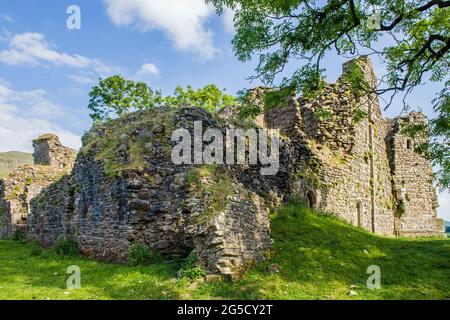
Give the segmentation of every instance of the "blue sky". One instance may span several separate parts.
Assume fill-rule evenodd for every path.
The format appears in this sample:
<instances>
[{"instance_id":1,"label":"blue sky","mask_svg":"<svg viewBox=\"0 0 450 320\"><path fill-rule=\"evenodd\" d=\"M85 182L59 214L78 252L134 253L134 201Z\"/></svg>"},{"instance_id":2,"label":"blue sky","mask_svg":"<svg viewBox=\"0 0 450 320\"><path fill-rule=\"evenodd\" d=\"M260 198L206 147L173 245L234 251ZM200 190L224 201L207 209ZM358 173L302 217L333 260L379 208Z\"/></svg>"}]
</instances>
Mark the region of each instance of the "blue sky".
<instances>
[{"instance_id":1,"label":"blue sky","mask_svg":"<svg viewBox=\"0 0 450 320\"><path fill-rule=\"evenodd\" d=\"M145 81L165 94L170 94L177 85L198 87L213 83L231 93L257 85L246 80L253 72L255 62L241 63L234 57L231 42L233 36L232 11L228 9L224 16L217 17L212 8L204 4L202 0L52 0L32 1L18 0L12 1L0 0L0 152L12 150L31 151L31 139L42 133L54 132L60 136L64 144L77 148L80 146L80 137L91 125L87 110L88 92L98 78L119 73L129 78ZM429 116L433 115L430 102L441 86L437 84L428 84L415 90L409 101L413 107L420 108ZM327 70L327 79L332 83L339 75L344 58L330 54L324 59ZM65 11L72 4L81 8L81 30L69 30L65 24L69 16ZM450 221L450 200L447 192L441 195L439 214ZM400 104L398 99L385 114L392 117L398 115ZM374 60L377 73L383 73L383 67ZM291 64L287 71L292 71L297 65Z\"/></svg>"}]
</instances>

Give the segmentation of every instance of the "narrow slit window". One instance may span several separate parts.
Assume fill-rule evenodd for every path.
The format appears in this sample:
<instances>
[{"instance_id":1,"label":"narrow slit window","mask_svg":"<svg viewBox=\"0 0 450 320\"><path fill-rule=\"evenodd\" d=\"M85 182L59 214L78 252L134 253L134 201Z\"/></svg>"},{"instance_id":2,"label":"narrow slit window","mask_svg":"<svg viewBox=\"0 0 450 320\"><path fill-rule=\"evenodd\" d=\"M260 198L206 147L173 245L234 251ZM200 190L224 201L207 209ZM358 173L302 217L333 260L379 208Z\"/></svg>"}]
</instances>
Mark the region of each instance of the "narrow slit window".
<instances>
[{"instance_id":1,"label":"narrow slit window","mask_svg":"<svg viewBox=\"0 0 450 320\"><path fill-rule=\"evenodd\" d=\"M412 141L413 140L409 139L407 141L407 148L408 150L412 149Z\"/></svg>"}]
</instances>

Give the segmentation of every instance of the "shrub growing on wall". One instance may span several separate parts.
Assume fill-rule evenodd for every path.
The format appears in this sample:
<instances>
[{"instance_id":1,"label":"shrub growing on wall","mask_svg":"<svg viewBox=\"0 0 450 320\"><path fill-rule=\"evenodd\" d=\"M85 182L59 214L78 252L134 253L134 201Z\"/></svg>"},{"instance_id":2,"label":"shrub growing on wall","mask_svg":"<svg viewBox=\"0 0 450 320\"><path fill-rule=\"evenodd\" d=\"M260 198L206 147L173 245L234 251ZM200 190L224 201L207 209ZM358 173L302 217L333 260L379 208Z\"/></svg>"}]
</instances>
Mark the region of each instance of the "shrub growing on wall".
<instances>
[{"instance_id":1,"label":"shrub growing on wall","mask_svg":"<svg viewBox=\"0 0 450 320\"><path fill-rule=\"evenodd\" d=\"M24 243L26 242L26 236L25 231L21 229L18 229L14 232L12 240Z\"/></svg>"},{"instance_id":2,"label":"shrub growing on wall","mask_svg":"<svg viewBox=\"0 0 450 320\"><path fill-rule=\"evenodd\" d=\"M205 270L196 264L198 260L196 254L192 252L191 252L178 272L178 277L181 279L185 278L186 279L193 280L204 277L206 274Z\"/></svg>"},{"instance_id":3,"label":"shrub growing on wall","mask_svg":"<svg viewBox=\"0 0 450 320\"><path fill-rule=\"evenodd\" d=\"M133 244L130 248L128 254L128 263L133 266L143 265L147 265L158 262L162 261L162 256L147 246L139 244Z\"/></svg>"},{"instance_id":4,"label":"shrub growing on wall","mask_svg":"<svg viewBox=\"0 0 450 320\"><path fill-rule=\"evenodd\" d=\"M41 255L43 251L41 246L39 245L38 241L34 240L33 240L30 245L30 255L33 256L37 256Z\"/></svg>"},{"instance_id":5,"label":"shrub growing on wall","mask_svg":"<svg viewBox=\"0 0 450 320\"><path fill-rule=\"evenodd\" d=\"M55 252L59 255L64 256L75 256L79 254L79 249L78 244L75 238L71 236L69 236L61 235L57 240L54 247Z\"/></svg>"}]
</instances>

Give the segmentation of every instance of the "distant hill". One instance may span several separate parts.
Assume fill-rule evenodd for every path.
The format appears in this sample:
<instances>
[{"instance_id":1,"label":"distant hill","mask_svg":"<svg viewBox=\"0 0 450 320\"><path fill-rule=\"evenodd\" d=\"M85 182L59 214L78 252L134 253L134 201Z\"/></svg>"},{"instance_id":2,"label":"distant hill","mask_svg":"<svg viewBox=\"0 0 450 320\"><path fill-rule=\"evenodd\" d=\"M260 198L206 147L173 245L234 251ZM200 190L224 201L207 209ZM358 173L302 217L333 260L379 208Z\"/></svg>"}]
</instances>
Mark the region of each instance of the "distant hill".
<instances>
[{"instance_id":1,"label":"distant hill","mask_svg":"<svg viewBox=\"0 0 450 320\"><path fill-rule=\"evenodd\" d=\"M26 164L33 164L33 159L32 154L21 152L12 151L0 153L0 179L5 177L15 168L21 165Z\"/></svg>"}]
</instances>

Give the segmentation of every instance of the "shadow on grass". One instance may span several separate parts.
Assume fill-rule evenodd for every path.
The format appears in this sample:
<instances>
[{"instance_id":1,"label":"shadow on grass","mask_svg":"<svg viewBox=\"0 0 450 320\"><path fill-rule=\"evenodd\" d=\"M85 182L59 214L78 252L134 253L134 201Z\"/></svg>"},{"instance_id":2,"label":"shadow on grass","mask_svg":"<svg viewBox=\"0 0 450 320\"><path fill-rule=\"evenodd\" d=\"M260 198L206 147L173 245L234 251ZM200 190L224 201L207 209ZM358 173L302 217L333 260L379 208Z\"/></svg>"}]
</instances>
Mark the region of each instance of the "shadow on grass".
<instances>
[{"instance_id":1,"label":"shadow on grass","mask_svg":"<svg viewBox=\"0 0 450 320\"><path fill-rule=\"evenodd\" d=\"M197 297L218 296L227 299L243 298L250 299L344 299L350 298L348 294L351 287L359 294L351 298L381 299L444 299L450 297L450 241L445 239L396 239L377 236L347 224L333 217L316 214L298 204L291 204L279 210L272 215L272 236L275 240L273 258L250 272L244 279L232 284L223 283L207 285L197 291ZM381 289L369 290L366 284L368 277L367 268L372 265L380 266L381 273ZM278 274L272 275L267 272L270 263L280 264L282 271Z\"/></svg>"},{"instance_id":2,"label":"shadow on grass","mask_svg":"<svg viewBox=\"0 0 450 320\"><path fill-rule=\"evenodd\" d=\"M272 214L272 236L275 240L272 257L251 271L241 280L232 283L228 282L208 283L189 289L187 284L175 280L177 264L160 263L144 267L134 267L101 263L79 258L60 257L47 250L42 256L30 257L30 246L8 241L0 241L0 286L7 298L31 299L34 294L38 299L49 295L53 299L175 299L180 298L229 299L435 299L450 298L450 239L396 239L377 236L347 224L333 217L316 214L298 204L291 204ZM78 265L81 269L82 289L71 291L70 296L65 296L67 275L66 270L69 265ZM381 271L381 289L367 290L366 283L369 276L366 269L373 264L379 266ZM270 264L281 265L281 273L271 274L267 271ZM351 288L358 293L355 297L348 294ZM37 292L31 288L40 288Z\"/></svg>"}]
</instances>

